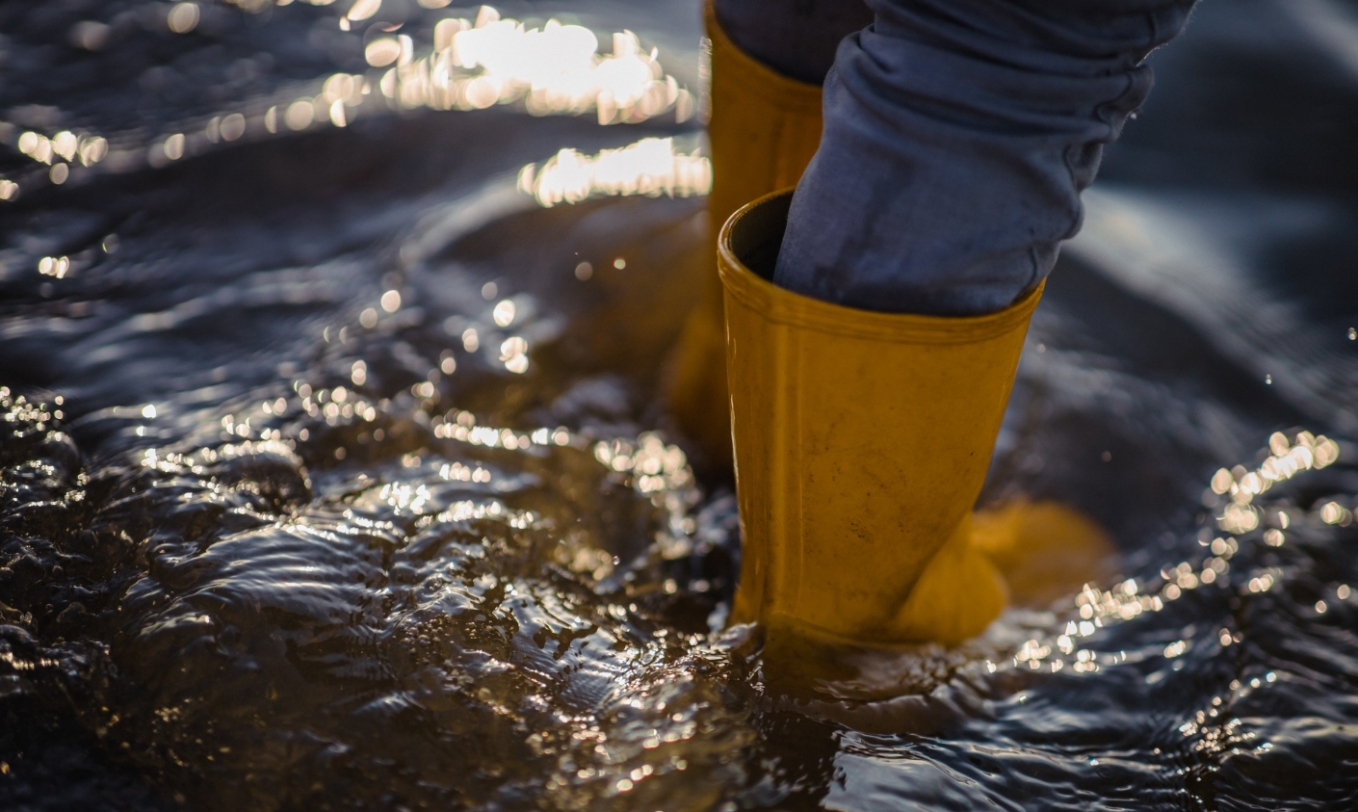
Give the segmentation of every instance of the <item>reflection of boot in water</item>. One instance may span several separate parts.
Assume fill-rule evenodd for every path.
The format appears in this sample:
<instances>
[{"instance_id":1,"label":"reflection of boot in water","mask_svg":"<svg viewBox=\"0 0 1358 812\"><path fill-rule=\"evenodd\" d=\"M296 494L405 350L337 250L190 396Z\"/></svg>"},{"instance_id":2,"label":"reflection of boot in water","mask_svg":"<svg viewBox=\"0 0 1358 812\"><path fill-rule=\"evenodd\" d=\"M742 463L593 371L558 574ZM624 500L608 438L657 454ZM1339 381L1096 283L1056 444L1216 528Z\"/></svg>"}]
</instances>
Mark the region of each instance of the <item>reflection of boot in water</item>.
<instances>
[{"instance_id":1,"label":"reflection of boot in water","mask_svg":"<svg viewBox=\"0 0 1358 812\"><path fill-rule=\"evenodd\" d=\"M727 218L746 203L769 192L795 184L818 147L821 128L821 86L784 77L738 49L722 30L710 3L706 12L706 25L712 44L711 118L708 133L714 180L708 203L709 221L713 238ZM667 399L682 431L700 447L710 468L730 468L731 449L721 285L714 267L708 266L699 283L702 287L700 303L689 317L668 363Z\"/></svg>"}]
</instances>

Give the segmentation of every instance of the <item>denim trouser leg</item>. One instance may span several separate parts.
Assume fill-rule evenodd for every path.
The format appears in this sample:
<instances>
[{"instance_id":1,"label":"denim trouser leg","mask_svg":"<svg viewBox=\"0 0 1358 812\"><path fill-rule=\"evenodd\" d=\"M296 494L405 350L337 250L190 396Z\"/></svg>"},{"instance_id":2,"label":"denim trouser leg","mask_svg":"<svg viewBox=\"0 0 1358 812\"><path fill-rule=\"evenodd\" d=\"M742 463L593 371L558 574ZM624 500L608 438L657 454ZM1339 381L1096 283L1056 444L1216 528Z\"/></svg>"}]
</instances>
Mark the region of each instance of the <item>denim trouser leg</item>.
<instances>
[{"instance_id":1,"label":"denim trouser leg","mask_svg":"<svg viewBox=\"0 0 1358 812\"><path fill-rule=\"evenodd\" d=\"M812 84L822 84L834 60L840 41L873 23L873 13L863 0L714 0L716 16L729 37L742 50L785 76Z\"/></svg>"},{"instance_id":2,"label":"denim trouser leg","mask_svg":"<svg viewBox=\"0 0 1358 812\"><path fill-rule=\"evenodd\" d=\"M1082 215L1079 194L1095 177L1104 145L1115 140L1127 118L1144 100L1153 80L1144 56L1182 30L1195 0L866 0L876 17L872 26L843 39L825 83L825 124L820 149L797 187L775 276L778 285L810 296L867 310L971 315L1001 309L1045 278L1055 263L1059 243L1077 233ZM754 5L758 0L718 0L719 18L724 5ZM759 36L744 31L743 39L761 48ZM732 13L729 18L736 27L751 17ZM729 32L743 48L742 32Z\"/></svg>"}]
</instances>

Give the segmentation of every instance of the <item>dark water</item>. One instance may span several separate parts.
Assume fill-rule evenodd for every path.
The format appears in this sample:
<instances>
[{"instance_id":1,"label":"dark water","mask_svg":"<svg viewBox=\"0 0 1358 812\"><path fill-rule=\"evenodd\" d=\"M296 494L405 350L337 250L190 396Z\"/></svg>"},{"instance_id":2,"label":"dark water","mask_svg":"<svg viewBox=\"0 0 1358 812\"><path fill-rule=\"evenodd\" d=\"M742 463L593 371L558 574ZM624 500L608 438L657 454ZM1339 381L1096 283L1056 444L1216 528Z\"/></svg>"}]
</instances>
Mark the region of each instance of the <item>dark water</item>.
<instances>
[{"instance_id":1,"label":"dark water","mask_svg":"<svg viewBox=\"0 0 1358 812\"><path fill-rule=\"evenodd\" d=\"M1036 320L985 499L1058 498L1097 517L1123 548L1124 581L1093 585L1043 611L1011 611L968 647L857 654L839 680L789 694L764 667L757 629L722 630L739 557L732 498L721 477L693 470L656 394L661 364L703 268L698 27L693 4L531 3L499 9L537 29L551 16L599 31L598 53L623 55L605 114L576 87L519 99L511 86L465 86L479 71L427 62L438 19L478 13L393 0L341 31L348 6L74 1L0 4L0 176L0 261L0 808L11 809L1341 809L1358 807L1357 469L1358 257L1358 5L1322 0L1207 0L1186 37L1158 55L1158 94L1108 159L1083 235L1067 250ZM675 138L676 196L613 195L543 208L534 198L580 197L543 163L565 147L589 156L648 138ZM636 180L640 160L597 169L601 189L664 192L665 179ZM364 60L408 62L387 80Z\"/></svg>"}]
</instances>

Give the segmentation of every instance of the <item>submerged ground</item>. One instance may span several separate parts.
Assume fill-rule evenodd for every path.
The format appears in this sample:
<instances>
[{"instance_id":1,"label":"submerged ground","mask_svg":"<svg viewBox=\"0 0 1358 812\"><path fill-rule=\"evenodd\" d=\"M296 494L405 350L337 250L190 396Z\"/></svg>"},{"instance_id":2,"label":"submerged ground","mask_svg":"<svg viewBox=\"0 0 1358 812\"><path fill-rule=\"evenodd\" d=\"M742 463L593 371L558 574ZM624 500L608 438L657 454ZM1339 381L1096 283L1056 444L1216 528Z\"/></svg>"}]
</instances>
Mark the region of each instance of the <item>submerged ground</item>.
<instances>
[{"instance_id":1,"label":"submerged ground","mask_svg":"<svg viewBox=\"0 0 1358 812\"><path fill-rule=\"evenodd\" d=\"M537 2L483 10L431 0L284 5L76 1L0 4L0 536L0 806L9 809L1223 809L1341 809L1358 805L1358 467L1358 275L1358 158L1358 3L1318 0L1206 0L1185 38L1156 56L1160 87L1107 160L1082 236L1067 249L1035 321L985 499L1057 498L1093 515L1119 542L1124 573L1036 611L1012 611L968 647L860 654L813 690L783 691L751 628L723 631L739 554L733 501L723 476L694 468L656 395L663 360L705 265L698 8L693 3Z\"/></svg>"}]
</instances>

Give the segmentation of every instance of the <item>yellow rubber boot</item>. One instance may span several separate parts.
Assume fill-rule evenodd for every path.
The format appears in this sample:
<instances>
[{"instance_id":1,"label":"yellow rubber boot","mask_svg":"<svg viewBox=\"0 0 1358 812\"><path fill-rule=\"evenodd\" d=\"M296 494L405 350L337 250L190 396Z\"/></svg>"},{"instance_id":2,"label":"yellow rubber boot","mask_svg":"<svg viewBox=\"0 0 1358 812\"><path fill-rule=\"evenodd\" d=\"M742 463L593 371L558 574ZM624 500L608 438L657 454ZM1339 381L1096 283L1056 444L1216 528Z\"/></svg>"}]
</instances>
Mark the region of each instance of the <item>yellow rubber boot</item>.
<instances>
[{"instance_id":1,"label":"yellow rubber boot","mask_svg":"<svg viewBox=\"0 0 1358 812\"><path fill-rule=\"evenodd\" d=\"M818 147L821 133L821 87L784 77L739 50L722 31L709 2L706 11L706 25L711 44L711 68L709 146L714 176L708 207L711 234L715 236L723 224L740 206L773 191L795 185ZM670 406L684 433L701 445L710 463L721 467L731 463L731 443L727 395L721 285L714 268L700 282L703 287L701 305L690 315L671 359L667 396Z\"/></svg>"},{"instance_id":2,"label":"yellow rubber boot","mask_svg":"<svg viewBox=\"0 0 1358 812\"><path fill-rule=\"evenodd\" d=\"M1087 517L1070 507L1056 502L1018 500L995 508L976 512L973 517L972 543L1000 570L1008 587L1012 604L1044 609L1073 594L1085 583L1107 583L1116 577L1119 563L1116 547L1103 529Z\"/></svg>"},{"instance_id":3,"label":"yellow rubber boot","mask_svg":"<svg viewBox=\"0 0 1358 812\"><path fill-rule=\"evenodd\" d=\"M816 300L777 287L769 281L784 230L791 192L763 197L734 215L719 235L718 266L725 293L728 375L743 544L741 576L732 617L736 622L761 621L770 630L864 645L929 640L955 644L979 633L1003 610L1008 595L999 571L974 543L971 512L982 486L1014 378L1029 320L1042 291L1038 288L1001 312L971 318L871 313ZM1000 539L996 551L1013 544Z\"/></svg>"}]
</instances>

